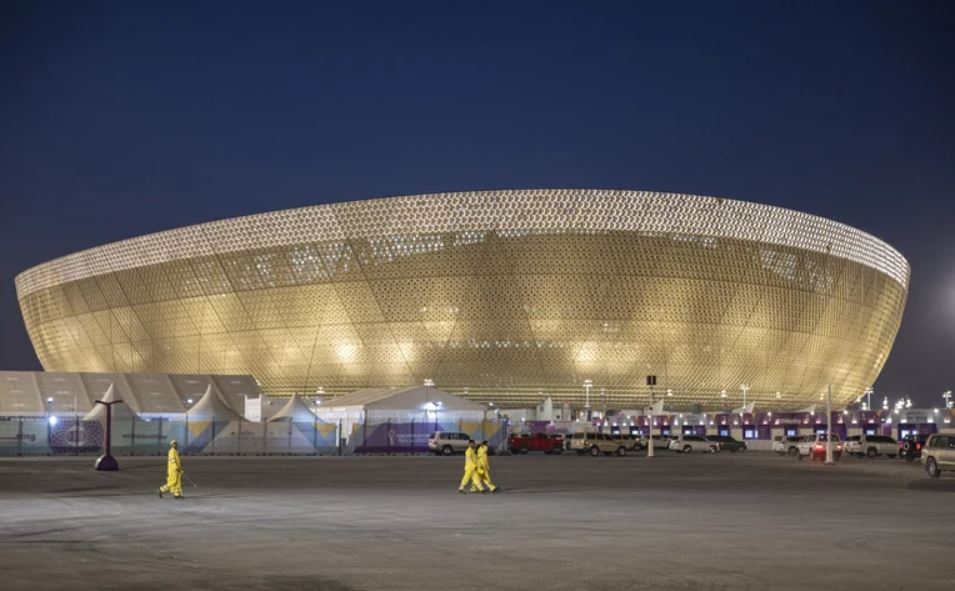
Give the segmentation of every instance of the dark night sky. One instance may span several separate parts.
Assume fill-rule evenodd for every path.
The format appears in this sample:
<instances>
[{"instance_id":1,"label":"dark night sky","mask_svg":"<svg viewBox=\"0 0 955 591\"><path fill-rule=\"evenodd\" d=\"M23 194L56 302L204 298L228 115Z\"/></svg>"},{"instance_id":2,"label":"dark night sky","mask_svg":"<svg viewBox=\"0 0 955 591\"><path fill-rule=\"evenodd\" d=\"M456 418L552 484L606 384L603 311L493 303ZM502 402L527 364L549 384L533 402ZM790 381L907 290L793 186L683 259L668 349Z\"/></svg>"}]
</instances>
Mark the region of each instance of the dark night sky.
<instances>
[{"instance_id":1,"label":"dark night sky","mask_svg":"<svg viewBox=\"0 0 955 591\"><path fill-rule=\"evenodd\" d=\"M16 305L13 276L36 263L106 242L202 221L282 208L375 196L484 188L563 187L633 188L727 196L789 207L840 220L881 237L907 255L914 272L903 326L876 392L909 395L924 405L940 405L940 392L955 387L955 122L955 2L507 2L503 3L323 2L5 2L0 9L0 369L39 369Z\"/></svg>"}]
</instances>

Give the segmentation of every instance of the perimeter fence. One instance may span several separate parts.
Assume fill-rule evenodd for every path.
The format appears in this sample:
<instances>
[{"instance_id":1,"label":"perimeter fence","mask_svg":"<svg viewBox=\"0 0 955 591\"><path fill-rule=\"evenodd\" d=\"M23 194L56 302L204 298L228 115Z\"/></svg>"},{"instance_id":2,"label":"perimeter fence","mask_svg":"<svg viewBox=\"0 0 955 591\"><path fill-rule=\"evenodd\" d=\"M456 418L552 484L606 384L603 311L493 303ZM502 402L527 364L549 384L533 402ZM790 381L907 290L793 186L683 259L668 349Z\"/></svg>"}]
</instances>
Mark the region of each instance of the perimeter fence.
<instances>
[{"instance_id":1,"label":"perimeter fence","mask_svg":"<svg viewBox=\"0 0 955 591\"><path fill-rule=\"evenodd\" d=\"M479 421L460 419L435 420L426 418L363 417L355 421L340 420L336 422L287 420L270 422L195 420L183 417L145 419L113 419L111 433L111 451L117 456L165 455L171 440L177 440L181 453L188 455L345 455L360 454L415 454L428 452L427 440L434 431L452 431L466 433L477 440L488 440L493 447L499 447L505 439L505 422L494 419ZM106 434L104 422L67 416L0 416L0 456L98 455L103 449Z\"/></svg>"}]
</instances>

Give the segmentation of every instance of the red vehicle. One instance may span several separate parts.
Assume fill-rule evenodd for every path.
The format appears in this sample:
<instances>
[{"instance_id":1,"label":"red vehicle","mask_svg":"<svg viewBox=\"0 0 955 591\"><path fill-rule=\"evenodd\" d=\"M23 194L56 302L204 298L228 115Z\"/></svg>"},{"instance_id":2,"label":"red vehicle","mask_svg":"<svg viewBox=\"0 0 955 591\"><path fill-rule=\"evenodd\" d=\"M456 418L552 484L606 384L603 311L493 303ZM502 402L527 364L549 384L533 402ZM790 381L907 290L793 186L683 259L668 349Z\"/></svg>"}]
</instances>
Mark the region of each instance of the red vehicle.
<instances>
[{"instance_id":1,"label":"red vehicle","mask_svg":"<svg viewBox=\"0 0 955 591\"><path fill-rule=\"evenodd\" d=\"M564 436L560 434L534 433L532 434L511 434L508 440L508 449L514 454L525 454L531 451L541 451L546 454L550 454L554 453L559 454L564 450Z\"/></svg>"}]
</instances>

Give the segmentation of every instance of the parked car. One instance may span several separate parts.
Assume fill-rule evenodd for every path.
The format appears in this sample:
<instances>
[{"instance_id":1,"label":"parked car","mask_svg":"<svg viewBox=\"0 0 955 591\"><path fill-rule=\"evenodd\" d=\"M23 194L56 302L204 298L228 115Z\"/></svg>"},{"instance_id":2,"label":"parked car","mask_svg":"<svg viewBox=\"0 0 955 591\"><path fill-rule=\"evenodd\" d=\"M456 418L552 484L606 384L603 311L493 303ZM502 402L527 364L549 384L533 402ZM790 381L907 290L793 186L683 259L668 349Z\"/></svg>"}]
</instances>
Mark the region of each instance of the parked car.
<instances>
[{"instance_id":1,"label":"parked car","mask_svg":"<svg viewBox=\"0 0 955 591\"><path fill-rule=\"evenodd\" d=\"M795 456L798 452L798 444L801 440L803 436L775 436L772 445L773 451L781 455L786 455L786 454Z\"/></svg>"},{"instance_id":2,"label":"parked car","mask_svg":"<svg viewBox=\"0 0 955 591\"><path fill-rule=\"evenodd\" d=\"M873 435L856 435L848 437L845 443L844 451L850 455L858 457L867 457L872 458L882 455L893 458L897 455L899 450L898 443L895 439L887 436Z\"/></svg>"},{"instance_id":3,"label":"parked car","mask_svg":"<svg viewBox=\"0 0 955 591\"><path fill-rule=\"evenodd\" d=\"M535 433L531 434L511 434L508 439L508 448L512 454L525 454L531 451L541 451L548 455L553 453L560 454L564 449L564 436L560 434Z\"/></svg>"},{"instance_id":4,"label":"parked car","mask_svg":"<svg viewBox=\"0 0 955 591\"><path fill-rule=\"evenodd\" d=\"M951 471L955 470L955 435L943 434L935 434L929 436L921 451L921 461L930 477L937 478L940 476L942 471Z\"/></svg>"},{"instance_id":5,"label":"parked car","mask_svg":"<svg viewBox=\"0 0 955 591\"><path fill-rule=\"evenodd\" d=\"M797 445L797 457L801 460L805 457L810 457L811 460L818 460L825 461L826 457L826 434L805 435ZM830 439L832 447L833 456L834 460L839 460L843 451L843 445L838 435L833 434Z\"/></svg>"},{"instance_id":6,"label":"parked car","mask_svg":"<svg viewBox=\"0 0 955 591\"><path fill-rule=\"evenodd\" d=\"M471 438L469 434L457 432L448 432L438 431L432 433L428 440L428 447L430 451L436 454L449 456L458 453L463 453L468 446L468 442Z\"/></svg>"},{"instance_id":7,"label":"parked car","mask_svg":"<svg viewBox=\"0 0 955 591\"><path fill-rule=\"evenodd\" d=\"M622 442L614 439L609 435L601 433L589 432L585 433L575 433L570 440L571 442L571 449L576 451L579 456L587 453L595 457L601 454L610 455L615 453L620 456L625 456L627 453L627 446Z\"/></svg>"},{"instance_id":8,"label":"parked car","mask_svg":"<svg viewBox=\"0 0 955 591\"><path fill-rule=\"evenodd\" d=\"M627 434L614 434L609 436L616 441L618 441L625 445L629 451L638 451L645 448L645 444L640 437Z\"/></svg>"},{"instance_id":9,"label":"parked car","mask_svg":"<svg viewBox=\"0 0 955 591\"><path fill-rule=\"evenodd\" d=\"M668 450L684 453L690 453L694 451L702 452L717 453L719 450L719 443L712 441L703 436L686 434L688 435L680 435L671 440L668 446Z\"/></svg>"},{"instance_id":10,"label":"parked car","mask_svg":"<svg viewBox=\"0 0 955 591\"><path fill-rule=\"evenodd\" d=\"M654 450L668 450L670 442L676 437L669 435L653 435L653 442Z\"/></svg>"},{"instance_id":11,"label":"parked car","mask_svg":"<svg viewBox=\"0 0 955 591\"><path fill-rule=\"evenodd\" d=\"M731 436L721 435L709 435L705 437L710 441L715 442L719 445L719 451L744 452L747 450L746 442L737 440Z\"/></svg>"},{"instance_id":12,"label":"parked car","mask_svg":"<svg viewBox=\"0 0 955 591\"><path fill-rule=\"evenodd\" d=\"M631 438L633 444L631 448L633 452L634 451L645 451L647 447L648 442L646 437L639 435L632 435Z\"/></svg>"},{"instance_id":13,"label":"parked car","mask_svg":"<svg viewBox=\"0 0 955 591\"><path fill-rule=\"evenodd\" d=\"M899 447L898 456L906 461L911 462L921 457L921 451L927 441L928 435L912 435L905 438L899 442Z\"/></svg>"}]
</instances>

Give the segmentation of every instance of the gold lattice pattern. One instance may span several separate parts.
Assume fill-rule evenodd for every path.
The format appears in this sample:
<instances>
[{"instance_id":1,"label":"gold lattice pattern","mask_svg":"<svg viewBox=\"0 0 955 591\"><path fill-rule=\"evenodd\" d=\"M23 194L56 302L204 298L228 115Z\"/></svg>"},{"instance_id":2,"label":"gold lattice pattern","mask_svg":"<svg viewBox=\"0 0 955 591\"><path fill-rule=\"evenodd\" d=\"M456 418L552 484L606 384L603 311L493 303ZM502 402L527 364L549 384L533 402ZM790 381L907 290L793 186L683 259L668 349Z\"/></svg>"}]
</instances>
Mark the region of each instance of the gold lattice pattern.
<instances>
[{"instance_id":1,"label":"gold lattice pattern","mask_svg":"<svg viewBox=\"0 0 955 591\"><path fill-rule=\"evenodd\" d=\"M431 380L439 387L503 405L536 403L545 395L579 404L590 379L592 401L614 408L634 408L647 402L644 375L657 375L657 391L674 407L713 409L739 405L746 385L747 400L765 407L794 408L814 403L831 382L836 403L852 400L876 379L890 350L902 316L910 272L906 260L887 244L852 227L805 213L734 200L676 194L599 190L524 190L425 195L342 203L253 215L162 232L83 251L35 267L17 277L18 295L28 332L46 370L255 375L266 392L344 392L366 387L411 385Z\"/></svg>"}]
</instances>

